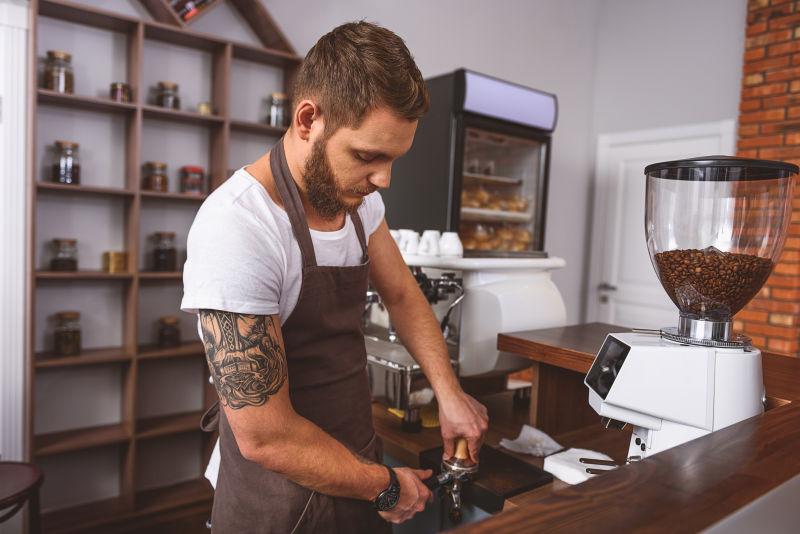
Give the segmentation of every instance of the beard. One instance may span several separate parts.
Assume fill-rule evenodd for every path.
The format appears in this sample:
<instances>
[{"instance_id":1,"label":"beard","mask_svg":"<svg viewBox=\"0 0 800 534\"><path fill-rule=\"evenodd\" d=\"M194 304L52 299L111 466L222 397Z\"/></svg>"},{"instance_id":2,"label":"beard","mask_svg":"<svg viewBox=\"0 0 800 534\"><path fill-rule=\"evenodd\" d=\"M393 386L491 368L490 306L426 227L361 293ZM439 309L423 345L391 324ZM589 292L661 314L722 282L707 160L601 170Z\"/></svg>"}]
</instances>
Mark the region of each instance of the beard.
<instances>
[{"instance_id":1,"label":"beard","mask_svg":"<svg viewBox=\"0 0 800 534\"><path fill-rule=\"evenodd\" d=\"M378 188L344 190L338 186L332 169L327 158L326 152L327 138L313 142L311 153L304 166L303 173L306 188L305 192L309 202L321 218L330 220L342 213L354 213L363 202L363 198L353 202L346 201L343 197L343 193L352 193L364 195L371 193Z\"/></svg>"}]
</instances>

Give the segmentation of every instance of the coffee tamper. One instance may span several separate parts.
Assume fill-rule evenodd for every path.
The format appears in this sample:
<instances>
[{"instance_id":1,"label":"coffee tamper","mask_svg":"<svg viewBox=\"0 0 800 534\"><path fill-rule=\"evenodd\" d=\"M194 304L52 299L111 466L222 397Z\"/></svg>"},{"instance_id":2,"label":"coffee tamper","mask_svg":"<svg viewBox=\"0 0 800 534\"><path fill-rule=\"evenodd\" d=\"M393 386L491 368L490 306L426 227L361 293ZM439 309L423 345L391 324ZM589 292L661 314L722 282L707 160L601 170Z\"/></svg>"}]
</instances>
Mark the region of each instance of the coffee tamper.
<instances>
[{"instance_id":1,"label":"coffee tamper","mask_svg":"<svg viewBox=\"0 0 800 534\"><path fill-rule=\"evenodd\" d=\"M461 493L464 483L474 478L479 466L469 459L468 445L466 439L460 437L456 442L456 448L454 456L448 459L444 459L441 464L441 472L430 482L435 488L440 487L449 496L451 503L449 514L450 520L454 523L460 522L462 511Z\"/></svg>"}]
</instances>

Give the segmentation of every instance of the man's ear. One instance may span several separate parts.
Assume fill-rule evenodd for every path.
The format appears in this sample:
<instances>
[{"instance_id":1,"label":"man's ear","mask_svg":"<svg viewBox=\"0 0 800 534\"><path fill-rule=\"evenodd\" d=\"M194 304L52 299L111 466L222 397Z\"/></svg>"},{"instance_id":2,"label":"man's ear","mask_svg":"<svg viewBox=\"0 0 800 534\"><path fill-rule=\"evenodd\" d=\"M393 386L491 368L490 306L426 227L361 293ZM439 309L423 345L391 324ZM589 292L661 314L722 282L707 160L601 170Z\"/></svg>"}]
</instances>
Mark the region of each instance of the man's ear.
<instances>
[{"instance_id":1,"label":"man's ear","mask_svg":"<svg viewBox=\"0 0 800 534\"><path fill-rule=\"evenodd\" d=\"M313 124L315 120L319 120L321 116L318 106L312 100L302 100L296 107L293 119L293 127L301 139L305 141L309 141Z\"/></svg>"}]
</instances>

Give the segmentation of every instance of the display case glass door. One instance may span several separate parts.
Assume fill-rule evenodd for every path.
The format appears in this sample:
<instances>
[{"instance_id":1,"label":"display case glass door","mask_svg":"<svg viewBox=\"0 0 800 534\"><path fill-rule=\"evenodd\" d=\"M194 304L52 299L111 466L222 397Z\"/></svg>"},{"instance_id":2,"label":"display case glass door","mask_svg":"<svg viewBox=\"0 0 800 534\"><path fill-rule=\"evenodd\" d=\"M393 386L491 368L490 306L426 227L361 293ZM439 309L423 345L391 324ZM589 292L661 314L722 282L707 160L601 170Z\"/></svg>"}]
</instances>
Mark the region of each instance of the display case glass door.
<instances>
[{"instance_id":1,"label":"display case glass door","mask_svg":"<svg viewBox=\"0 0 800 534\"><path fill-rule=\"evenodd\" d=\"M543 249L543 216L546 191L543 182L547 143L538 140L508 135L467 126L464 131L464 137L459 226L459 234L468 255L497 255L501 256L538 255Z\"/></svg>"}]
</instances>

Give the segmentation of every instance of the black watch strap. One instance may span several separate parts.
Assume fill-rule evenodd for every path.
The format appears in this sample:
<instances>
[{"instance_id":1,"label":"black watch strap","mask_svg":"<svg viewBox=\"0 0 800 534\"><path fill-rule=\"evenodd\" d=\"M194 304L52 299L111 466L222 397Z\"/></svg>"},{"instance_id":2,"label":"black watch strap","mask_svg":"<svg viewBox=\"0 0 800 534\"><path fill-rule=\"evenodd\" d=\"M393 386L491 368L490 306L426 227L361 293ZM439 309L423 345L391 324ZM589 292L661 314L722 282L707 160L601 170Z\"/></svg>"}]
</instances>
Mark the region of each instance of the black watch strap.
<instances>
[{"instance_id":1,"label":"black watch strap","mask_svg":"<svg viewBox=\"0 0 800 534\"><path fill-rule=\"evenodd\" d=\"M388 466L385 466L389 473L390 479L388 487L384 490L374 499L373 504L378 511L388 511L394 508L399 500L400 492L400 485L396 474L393 469Z\"/></svg>"}]
</instances>

